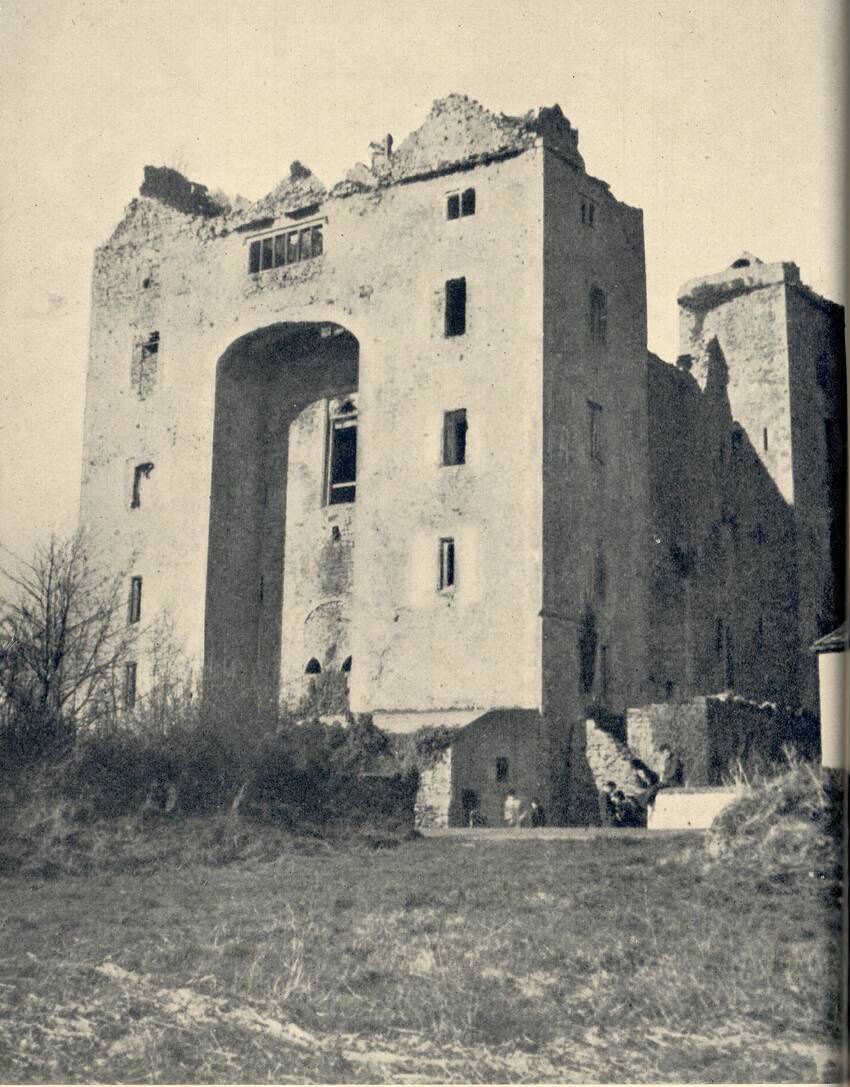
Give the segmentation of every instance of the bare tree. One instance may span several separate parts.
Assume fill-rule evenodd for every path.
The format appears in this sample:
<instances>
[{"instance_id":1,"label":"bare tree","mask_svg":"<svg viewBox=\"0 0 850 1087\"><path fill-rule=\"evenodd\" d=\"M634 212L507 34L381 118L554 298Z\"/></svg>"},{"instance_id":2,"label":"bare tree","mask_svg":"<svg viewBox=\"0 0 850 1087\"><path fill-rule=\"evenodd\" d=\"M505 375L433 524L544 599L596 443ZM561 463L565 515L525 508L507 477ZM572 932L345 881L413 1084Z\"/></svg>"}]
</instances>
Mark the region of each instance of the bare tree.
<instances>
[{"instance_id":1,"label":"bare tree","mask_svg":"<svg viewBox=\"0 0 850 1087\"><path fill-rule=\"evenodd\" d=\"M0 600L0 695L4 729L15 728L25 749L42 750L77 726L116 708L117 670L138 636L138 627L127 622L124 572L104 573L90 557L85 537L79 532L68 539L53 537L38 547L29 561L18 560L15 568L2 570L9 590Z\"/></svg>"}]
</instances>

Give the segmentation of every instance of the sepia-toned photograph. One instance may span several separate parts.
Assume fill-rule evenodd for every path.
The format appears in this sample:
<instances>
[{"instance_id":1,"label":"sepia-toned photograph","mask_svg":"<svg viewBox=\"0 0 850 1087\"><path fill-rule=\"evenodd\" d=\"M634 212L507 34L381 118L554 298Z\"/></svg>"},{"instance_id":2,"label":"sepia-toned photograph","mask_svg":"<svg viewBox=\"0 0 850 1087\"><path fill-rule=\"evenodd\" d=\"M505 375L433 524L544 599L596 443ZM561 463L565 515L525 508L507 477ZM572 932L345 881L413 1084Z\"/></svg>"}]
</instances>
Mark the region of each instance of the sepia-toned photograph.
<instances>
[{"instance_id":1,"label":"sepia-toned photograph","mask_svg":"<svg viewBox=\"0 0 850 1087\"><path fill-rule=\"evenodd\" d=\"M0 7L0 313L0 1084L698 1084L847 1083L846 818L850 699L847 611L847 5L837 0L383 0L2 0Z\"/></svg>"}]
</instances>

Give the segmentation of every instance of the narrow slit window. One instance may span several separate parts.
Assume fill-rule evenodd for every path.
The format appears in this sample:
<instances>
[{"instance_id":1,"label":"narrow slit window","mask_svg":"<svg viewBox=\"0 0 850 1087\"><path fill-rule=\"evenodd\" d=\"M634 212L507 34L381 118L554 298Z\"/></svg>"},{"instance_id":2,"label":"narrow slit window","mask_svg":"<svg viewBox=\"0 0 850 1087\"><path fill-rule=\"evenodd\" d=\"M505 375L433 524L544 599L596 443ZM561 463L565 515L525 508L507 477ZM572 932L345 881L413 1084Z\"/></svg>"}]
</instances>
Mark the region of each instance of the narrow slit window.
<instances>
[{"instance_id":1,"label":"narrow slit window","mask_svg":"<svg viewBox=\"0 0 850 1087\"><path fill-rule=\"evenodd\" d=\"M768 451L769 446L768 437L768 428L764 426L763 431L763 447L764 451Z\"/></svg>"},{"instance_id":2,"label":"narrow slit window","mask_svg":"<svg viewBox=\"0 0 850 1087\"><path fill-rule=\"evenodd\" d=\"M134 470L132 490L131 508L139 508L141 505L141 480L149 478L154 466L152 462L147 462L135 466Z\"/></svg>"},{"instance_id":3,"label":"narrow slit window","mask_svg":"<svg viewBox=\"0 0 850 1087\"><path fill-rule=\"evenodd\" d=\"M130 583L130 587L128 603L128 623L132 624L139 623L141 616L142 582L142 576L132 576Z\"/></svg>"},{"instance_id":4,"label":"narrow slit window","mask_svg":"<svg viewBox=\"0 0 850 1087\"><path fill-rule=\"evenodd\" d=\"M131 710L135 707L137 691L137 662L126 662L124 666L123 689L123 704L125 709Z\"/></svg>"},{"instance_id":5,"label":"narrow slit window","mask_svg":"<svg viewBox=\"0 0 850 1087\"><path fill-rule=\"evenodd\" d=\"M607 301L605 292L598 288L593 288L590 293L590 330L592 338L597 343L604 344L607 339Z\"/></svg>"},{"instance_id":6,"label":"narrow slit window","mask_svg":"<svg viewBox=\"0 0 850 1087\"><path fill-rule=\"evenodd\" d=\"M505 757L497 757L495 761L495 776L497 782L502 782L507 780L509 776L509 760Z\"/></svg>"},{"instance_id":7,"label":"narrow slit window","mask_svg":"<svg viewBox=\"0 0 850 1087\"><path fill-rule=\"evenodd\" d=\"M467 297L465 276L457 279L448 280L445 284L445 336L457 336L465 334L466 328L466 305Z\"/></svg>"},{"instance_id":8,"label":"narrow slit window","mask_svg":"<svg viewBox=\"0 0 850 1087\"><path fill-rule=\"evenodd\" d=\"M588 432L589 450L591 459L598 463L603 463L602 420L603 406L588 400Z\"/></svg>"},{"instance_id":9,"label":"narrow slit window","mask_svg":"<svg viewBox=\"0 0 850 1087\"><path fill-rule=\"evenodd\" d=\"M444 413L443 438L443 466L461 465L465 463L466 457L466 446L467 422L466 409L458 409Z\"/></svg>"},{"instance_id":10,"label":"narrow slit window","mask_svg":"<svg viewBox=\"0 0 850 1087\"><path fill-rule=\"evenodd\" d=\"M356 416L331 420L329 463L328 503L333 504L354 502L356 495L357 427Z\"/></svg>"},{"instance_id":11,"label":"narrow slit window","mask_svg":"<svg viewBox=\"0 0 850 1087\"><path fill-rule=\"evenodd\" d=\"M441 591L455 586L456 571L455 554L455 542L453 538L441 538L439 545L439 577L438 586Z\"/></svg>"}]
</instances>

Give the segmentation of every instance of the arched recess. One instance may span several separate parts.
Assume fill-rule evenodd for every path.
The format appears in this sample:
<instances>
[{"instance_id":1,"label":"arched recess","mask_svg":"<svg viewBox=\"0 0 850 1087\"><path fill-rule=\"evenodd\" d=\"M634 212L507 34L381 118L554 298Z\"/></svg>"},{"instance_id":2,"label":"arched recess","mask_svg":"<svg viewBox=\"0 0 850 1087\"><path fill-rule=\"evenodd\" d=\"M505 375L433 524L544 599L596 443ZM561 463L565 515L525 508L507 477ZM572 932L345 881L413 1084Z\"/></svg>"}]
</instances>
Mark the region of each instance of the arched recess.
<instances>
[{"instance_id":1,"label":"arched recess","mask_svg":"<svg viewBox=\"0 0 850 1087\"><path fill-rule=\"evenodd\" d=\"M281 643L289 426L306 406L322 399L347 395L357 391L359 348L357 339L344 327L330 322L273 324L238 338L222 355L217 365L210 506L206 601L204 680L206 693L218 702L256 700L261 707L277 704L281 656L288 648Z\"/></svg>"}]
</instances>

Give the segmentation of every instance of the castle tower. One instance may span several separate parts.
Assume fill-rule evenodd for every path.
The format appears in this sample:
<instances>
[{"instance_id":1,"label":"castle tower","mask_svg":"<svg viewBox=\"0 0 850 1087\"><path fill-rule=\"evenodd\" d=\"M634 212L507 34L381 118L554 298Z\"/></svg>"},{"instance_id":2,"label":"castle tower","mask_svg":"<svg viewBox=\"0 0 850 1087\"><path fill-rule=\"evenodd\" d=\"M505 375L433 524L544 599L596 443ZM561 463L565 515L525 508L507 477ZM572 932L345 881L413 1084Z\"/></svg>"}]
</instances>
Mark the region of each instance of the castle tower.
<instances>
[{"instance_id":1,"label":"castle tower","mask_svg":"<svg viewBox=\"0 0 850 1087\"><path fill-rule=\"evenodd\" d=\"M774 694L816 708L816 676L806 648L843 619L844 593L843 563L846 508L842 481L846 471L846 424L843 310L804 286L794 263L765 264L746 252L725 271L686 283L680 293L680 343L706 402L705 456L711 460L715 486L705 492L704 562L713 566L714 584L707 583L694 621L704 630L711 631L710 596L716 600L715 650L722 663L724 685L749 693Z\"/></svg>"}]
</instances>

